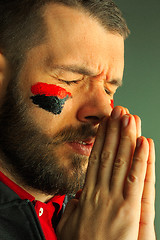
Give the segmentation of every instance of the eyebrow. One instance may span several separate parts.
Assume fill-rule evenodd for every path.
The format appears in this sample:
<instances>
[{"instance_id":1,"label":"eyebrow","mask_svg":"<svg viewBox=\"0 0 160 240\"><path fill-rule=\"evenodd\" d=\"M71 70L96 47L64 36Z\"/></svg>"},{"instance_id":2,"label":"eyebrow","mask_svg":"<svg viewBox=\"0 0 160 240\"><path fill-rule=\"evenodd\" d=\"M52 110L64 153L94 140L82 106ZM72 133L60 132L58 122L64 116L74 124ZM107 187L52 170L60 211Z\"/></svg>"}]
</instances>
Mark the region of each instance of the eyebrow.
<instances>
[{"instance_id":1,"label":"eyebrow","mask_svg":"<svg viewBox=\"0 0 160 240\"><path fill-rule=\"evenodd\" d=\"M73 73L77 73L79 74L93 77L97 75L97 73L93 72L90 70L84 67L80 67L76 65L54 65L53 64L52 69L57 70L61 70L68 71ZM123 86L122 85L122 80L120 79L112 79L108 81L109 84L114 85L117 87Z\"/></svg>"},{"instance_id":2,"label":"eyebrow","mask_svg":"<svg viewBox=\"0 0 160 240\"><path fill-rule=\"evenodd\" d=\"M80 67L75 65L54 65L53 64L52 69L57 70L61 70L68 71L73 73L77 73L88 76L93 76L97 75L88 69L84 67Z\"/></svg>"},{"instance_id":3,"label":"eyebrow","mask_svg":"<svg viewBox=\"0 0 160 240\"><path fill-rule=\"evenodd\" d=\"M108 83L112 85L114 85L118 87L121 87L123 83L121 79L111 79L113 80L109 80Z\"/></svg>"}]
</instances>

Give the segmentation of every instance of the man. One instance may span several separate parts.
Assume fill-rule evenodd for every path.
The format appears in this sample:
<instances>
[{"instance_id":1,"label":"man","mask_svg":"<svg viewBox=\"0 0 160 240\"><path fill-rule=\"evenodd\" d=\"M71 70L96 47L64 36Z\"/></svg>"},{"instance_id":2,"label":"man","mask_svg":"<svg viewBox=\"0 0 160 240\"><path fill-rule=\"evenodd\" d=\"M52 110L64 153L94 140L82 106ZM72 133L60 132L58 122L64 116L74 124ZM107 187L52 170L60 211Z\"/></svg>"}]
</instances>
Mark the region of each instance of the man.
<instances>
[{"instance_id":1,"label":"man","mask_svg":"<svg viewBox=\"0 0 160 240\"><path fill-rule=\"evenodd\" d=\"M124 41L129 32L121 13L112 1L81 0L34 0L7 0L1 1L0 12L0 89L1 93L0 106L0 171L0 236L2 240L37 239L68 239L86 240L90 239L103 240L121 239L126 240L155 240L154 222L154 145L152 140L141 136L140 117L130 115L128 110L120 106L113 108L113 97L118 87L121 86L124 66ZM77 194L68 204L62 216L62 206L65 196Z\"/></svg>"}]
</instances>

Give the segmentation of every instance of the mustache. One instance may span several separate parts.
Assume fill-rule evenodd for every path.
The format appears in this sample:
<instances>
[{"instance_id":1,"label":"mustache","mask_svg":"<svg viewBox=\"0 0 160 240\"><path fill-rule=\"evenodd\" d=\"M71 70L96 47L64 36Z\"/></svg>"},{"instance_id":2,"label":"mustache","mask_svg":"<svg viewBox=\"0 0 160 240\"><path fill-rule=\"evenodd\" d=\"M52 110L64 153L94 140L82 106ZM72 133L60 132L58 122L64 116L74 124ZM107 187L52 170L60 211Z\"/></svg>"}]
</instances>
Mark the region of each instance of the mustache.
<instances>
[{"instance_id":1,"label":"mustache","mask_svg":"<svg viewBox=\"0 0 160 240\"><path fill-rule=\"evenodd\" d=\"M94 127L89 124L87 123L88 124L84 124L77 127L70 126L63 129L56 134L52 140L51 144L57 144L55 145L62 144L68 142L79 141L83 141L89 138L95 138L97 133L97 128L92 128Z\"/></svg>"}]
</instances>

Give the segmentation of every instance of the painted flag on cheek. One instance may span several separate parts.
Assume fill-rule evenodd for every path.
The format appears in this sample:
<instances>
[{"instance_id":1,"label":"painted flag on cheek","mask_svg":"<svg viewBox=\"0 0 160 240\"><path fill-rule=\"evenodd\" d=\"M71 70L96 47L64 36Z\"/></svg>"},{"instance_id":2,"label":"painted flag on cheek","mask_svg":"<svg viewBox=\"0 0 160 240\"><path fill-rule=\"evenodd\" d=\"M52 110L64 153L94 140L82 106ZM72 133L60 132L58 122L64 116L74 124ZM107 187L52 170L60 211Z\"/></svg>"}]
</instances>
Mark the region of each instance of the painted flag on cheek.
<instances>
[{"instance_id":1,"label":"painted flag on cheek","mask_svg":"<svg viewBox=\"0 0 160 240\"><path fill-rule=\"evenodd\" d=\"M114 107L114 101L115 100L111 99L110 105L113 110Z\"/></svg>"},{"instance_id":2,"label":"painted flag on cheek","mask_svg":"<svg viewBox=\"0 0 160 240\"><path fill-rule=\"evenodd\" d=\"M64 88L62 88L59 86L51 84L43 83L37 83L31 87L31 91L34 96L31 96L32 102L36 105L37 105L41 108L56 115L61 113L63 109L65 102L71 97L71 93L66 91Z\"/></svg>"}]
</instances>

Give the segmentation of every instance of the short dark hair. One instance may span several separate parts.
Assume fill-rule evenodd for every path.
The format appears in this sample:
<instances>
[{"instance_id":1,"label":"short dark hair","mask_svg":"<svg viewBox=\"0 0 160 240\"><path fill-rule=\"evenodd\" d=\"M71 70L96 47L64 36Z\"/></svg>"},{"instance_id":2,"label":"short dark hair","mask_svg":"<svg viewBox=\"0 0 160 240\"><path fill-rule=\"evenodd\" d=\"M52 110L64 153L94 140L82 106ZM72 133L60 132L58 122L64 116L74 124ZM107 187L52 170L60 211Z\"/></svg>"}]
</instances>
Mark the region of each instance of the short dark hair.
<instances>
[{"instance_id":1,"label":"short dark hair","mask_svg":"<svg viewBox=\"0 0 160 240\"><path fill-rule=\"evenodd\" d=\"M106 28L110 31L118 33L126 39L129 33L129 30L121 12L116 5L112 0L0 0L0 50L9 61L12 65L14 62L14 68L20 66L24 58L27 51L37 45L43 42L45 38L46 28L43 17L43 10L45 5L51 3L57 3L84 11L87 11L90 15L94 17Z\"/></svg>"}]
</instances>

